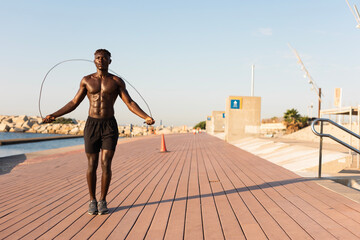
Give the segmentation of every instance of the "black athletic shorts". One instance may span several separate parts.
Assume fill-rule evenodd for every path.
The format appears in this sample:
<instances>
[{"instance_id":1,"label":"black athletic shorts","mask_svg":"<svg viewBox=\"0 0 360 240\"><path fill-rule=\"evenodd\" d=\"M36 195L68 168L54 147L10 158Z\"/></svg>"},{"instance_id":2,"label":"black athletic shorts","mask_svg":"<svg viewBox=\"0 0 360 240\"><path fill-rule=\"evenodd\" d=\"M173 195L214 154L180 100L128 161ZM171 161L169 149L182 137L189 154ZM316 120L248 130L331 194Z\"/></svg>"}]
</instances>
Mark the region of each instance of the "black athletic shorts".
<instances>
[{"instance_id":1,"label":"black athletic shorts","mask_svg":"<svg viewBox=\"0 0 360 240\"><path fill-rule=\"evenodd\" d=\"M86 153L99 153L101 149L111 150L115 150L117 143L119 134L118 130L118 126L115 118L113 117L106 119L99 119L88 117L84 130L84 134L85 150Z\"/></svg>"}]
</instances>

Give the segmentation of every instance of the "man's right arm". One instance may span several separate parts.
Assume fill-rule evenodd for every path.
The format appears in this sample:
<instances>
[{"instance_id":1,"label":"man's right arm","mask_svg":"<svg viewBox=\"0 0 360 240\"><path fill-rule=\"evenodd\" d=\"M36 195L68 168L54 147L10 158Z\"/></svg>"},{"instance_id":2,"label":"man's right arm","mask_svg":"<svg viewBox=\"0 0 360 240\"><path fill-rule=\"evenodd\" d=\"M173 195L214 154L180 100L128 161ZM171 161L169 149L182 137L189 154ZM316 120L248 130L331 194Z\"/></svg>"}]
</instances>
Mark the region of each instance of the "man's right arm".
<instances>
[{"instance_id":1,"label":"man's right arm","mask_svg":"<svg viewBox=\"0 0 360 240\"><path fill-rule=\"evenodd\" d=\"M79 90L78 91L74 98L63 107L57 111L47 116L43 119L43 123L49 123L53 122L56 118L66 114L72 111L77 108L80 103L82 102L85 97L87 93L86 84L86 78L83 78L81 81Z\"/></svg>"}]
</instances>

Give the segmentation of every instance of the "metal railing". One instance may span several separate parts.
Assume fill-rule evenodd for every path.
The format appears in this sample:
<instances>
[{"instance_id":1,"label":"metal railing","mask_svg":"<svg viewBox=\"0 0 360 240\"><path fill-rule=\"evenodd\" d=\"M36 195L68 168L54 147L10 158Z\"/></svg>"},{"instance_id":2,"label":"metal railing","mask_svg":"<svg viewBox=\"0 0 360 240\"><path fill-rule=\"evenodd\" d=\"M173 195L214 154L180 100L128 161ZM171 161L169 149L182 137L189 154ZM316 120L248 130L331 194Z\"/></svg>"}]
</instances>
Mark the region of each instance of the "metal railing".
<instances>
[{"instance_id":1,"label":"metal railing","mask_svg":"<svg viewBox=\"0 0 360 240\"><path fill-rule=\"evenodd\" d=\"M355 137L359 139L360 139L360 135L357 134L344 127L329 119L323 118L318 118L313 121L311 125L311 128L314 134L320 137L319 159L319 165L318 178L321 178L321 174L322 156L322 149L323 137L328 137L342 145L355 152L359 154L360 154L360 150L355 148L352 146L335 137L330 134L324 134L323 131L323 122L328 122ZM315 130L315 124L320 121L320 133Z\"/></svg>"}]
</instances>

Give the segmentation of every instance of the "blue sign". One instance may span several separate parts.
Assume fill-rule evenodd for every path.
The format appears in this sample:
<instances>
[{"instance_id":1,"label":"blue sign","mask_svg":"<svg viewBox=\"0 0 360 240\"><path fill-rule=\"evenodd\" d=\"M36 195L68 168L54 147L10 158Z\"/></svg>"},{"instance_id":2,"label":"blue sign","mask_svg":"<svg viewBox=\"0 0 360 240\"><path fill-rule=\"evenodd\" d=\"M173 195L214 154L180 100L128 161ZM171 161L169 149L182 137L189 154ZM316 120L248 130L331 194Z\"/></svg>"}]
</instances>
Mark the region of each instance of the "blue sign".
<instances>
[{"instance_id":1,"label":"blue sign","mask_svg":"<svg viewBox=\"0 0 360 240\"><path fill-rule=\"evenodd\" d=\"M207 117L207 120L210 121L211 121L211 117Z\"/></svg>"},{"instance_id":2,"label":"blue sign","mask_svg":"<svg viewBox=\"0 0 360 240\"><path fill-rule=\"evenodd\" d=\"M232 99L231 102L231 109L240 109L240 100L238 99Z\"/></svg>"},{"instance_id":3,"label":"blue sign","mask_svg":"<svg viewBox=\"0 0 360 240\"><path fill-rule=\"evenodd\" d=\"M225 113L224 114L223 112L222 117L225 118Z\"/></svg>"}]
</instances>

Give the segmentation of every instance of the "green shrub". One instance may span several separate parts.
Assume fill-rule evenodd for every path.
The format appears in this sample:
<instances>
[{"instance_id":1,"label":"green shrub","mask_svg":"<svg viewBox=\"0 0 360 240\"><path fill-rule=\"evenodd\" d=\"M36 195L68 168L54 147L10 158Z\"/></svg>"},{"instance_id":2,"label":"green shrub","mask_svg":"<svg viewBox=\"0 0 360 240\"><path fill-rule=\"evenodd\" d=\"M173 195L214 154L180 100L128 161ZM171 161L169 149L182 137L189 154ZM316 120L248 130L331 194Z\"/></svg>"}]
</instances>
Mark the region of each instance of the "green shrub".
<instances>
[{"instance_id":1,"label":"green shrub","mask_svg":"<svg viewBox=\"0 0 360 240\"><path fill-rule=\"evenodd\" d=\"M300 115L296 109L292 108L293 109L288 109L284 114L284 119L286 127L286 132L288 133L292 133L297 131L309 125L308 121L308 117L302 116Z\"/></svg>"},{"instance_id":2,"label":"green shrub","mask_svg":"<svg viewBox=\"0 0 360 240\"><path fill-rule=\"evenodd\" d=\"M194 126L195 129L199 128L202 129L206 129L206 121L202 121L200 122Z\"/></svg>"},{"instance_id":3,"label":"green shrub","mask_svg":"<svg viewBox=\"0 0 360 240\"><path fill-rule=\"evenodd\" d=\"M53 123L64 124L74 124L74 123L73 119L69 118L59 117L61 118L57 118Z\"/></svg>"}]
</instances>

